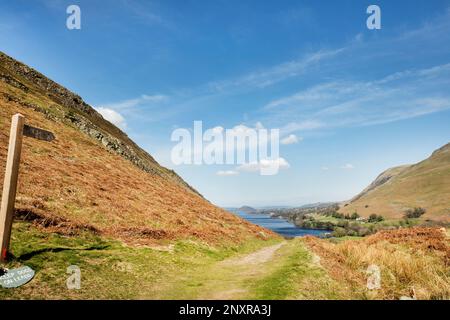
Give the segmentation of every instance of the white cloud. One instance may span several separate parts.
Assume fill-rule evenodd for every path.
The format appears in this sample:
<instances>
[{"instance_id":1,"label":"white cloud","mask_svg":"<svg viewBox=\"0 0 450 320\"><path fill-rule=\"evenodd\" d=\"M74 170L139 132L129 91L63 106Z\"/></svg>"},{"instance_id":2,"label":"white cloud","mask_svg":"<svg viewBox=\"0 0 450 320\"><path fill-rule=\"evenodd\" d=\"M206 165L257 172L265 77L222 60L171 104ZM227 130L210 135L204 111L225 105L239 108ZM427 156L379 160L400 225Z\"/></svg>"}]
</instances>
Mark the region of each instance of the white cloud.
<instances>
[{"instance_id":1,"label":"white cloud","mask_svg":"<svg viewBox=\"0 0 450 320\"><path fill-rule=\"evenodd\" d=\"M290 166L288 162L283 158L280 157L276 159L262 159L259 161L244 164L238 167L237 170L245 172L258 172L268 168L277 167L280 169L288 169Z\"/></svg>"},{"instance_id":2,"label":"white cloud","mask_svg":"<svg viewBox=\"0 0 450 320\"><path fill-rule=\"evenodd\" d=\"M268 148L269 151L272 146L272 134L271 129L267 129L268 131L267 136L261 135L258 134L258 130L265 129L264 125L260 122L256 122L255 127L251 127L244 124L235 125L234 127L227 129L221 126L217 126L212 128L203 128L205 134L207 129L211 129L213 134L218 134L224 136L223 150L225 155L228 153L235 153L233 154L245 153L246 157L249 155L258 155L260 151L260 148ZM195 148L193 151L193 156L202 157L204 148ZM217 142L211 141L213 142L204 142L202 147L207 148ZM226 138L228 134L230 137L247 138L244 140L238 141ZM242 141L245 143L240 143Z\"/></svg>"},{"instance_id":3,"label":"white cloud","mask_svg":"<svg viewBox=\"0 0 450 320\"><path fill-rule=\"evenodd\" d=\"M230 143L231 141L227 140L227 143L225 145L227 152L232 152L232 150L239 151L246 150L249 152L258 152L258 147L266 147L270 145L271 139L271 134L270 129L266 129L269 131L267 137L257 135L257 130L264 129L264 125L260 122L257 122L254 128L246 125L242 124L237 125L230 129L225 129L221 126L213 128L214 132L226 134L224 131L231 136L240 137L250 137L254 135L257 137L257 144L250 144L247 140L245 144Z\"/></svg>"},{"instance_id":4,"label":"white cloud","mask_svg":"<svg viewBox=\"0 0 450 320\"><path fill-rule=\"evenodd\" d=\"M111 109L120 110L129 109L145 105L149 105L164 102L168 100L168 96L159 94L155 95L148 95L144 94L140 96L139 97L120 101L118 102L108 104L104 104L103 107Z\"/></svg>"},{"instance_id":5,"label":"white cloud","mask_svg":"<svg viewBox=\"0 0 450 320\"><path fill-rule=\"evenodd\" d=\"M300 141L304 139L300 137L300 138L298 137L294 134L290 134L290 135L282 139L281 140L281 144L286 145L294 144L299 142Z\"/></svg>"},{"instance_id":6,"label":"white cloud","mask_svg":"<svg viewBox=\"0 0 450 320\"><path fill-rule=\"evenodd\" d=\"M103 117L105 119L118 127L123 130L127 129L127 124L125 119L121 114L114 110L108 108L102 107L98 107L97 110Z\"/></svg>"},{"instance_id":7,"label":"white cloud","mask_svg":"<svg viewBox=\"0 0 450 320\"><path fill-rule=\"evenodd\" d=\"M330 170L328 169L330 168L326 166L322 166L321 169L321 170L326 171Z\"/></svg>"},{"instance_id":8,"label":"white cloud","mask_svg":"<svg viewBox=\"0 0 450 320\"><path fill-rule=\"evenodd\" d=\"M349 163L346 164L342 166L341 165L341 169L344 169L349 170L354 169L354 165L353 165Z\"/></svg>"},{"instance_id":9,"label":"white cloud","mask_svg":"<svg viewBox=\"0 0 450 320\"><path fill-rule=\"evenodd\" d=\"M237 171L232 170L228 170L224 171L221 170L216 173L219 176L234 176L239 174L239 172Z\"/></svg>"}]
</instances>

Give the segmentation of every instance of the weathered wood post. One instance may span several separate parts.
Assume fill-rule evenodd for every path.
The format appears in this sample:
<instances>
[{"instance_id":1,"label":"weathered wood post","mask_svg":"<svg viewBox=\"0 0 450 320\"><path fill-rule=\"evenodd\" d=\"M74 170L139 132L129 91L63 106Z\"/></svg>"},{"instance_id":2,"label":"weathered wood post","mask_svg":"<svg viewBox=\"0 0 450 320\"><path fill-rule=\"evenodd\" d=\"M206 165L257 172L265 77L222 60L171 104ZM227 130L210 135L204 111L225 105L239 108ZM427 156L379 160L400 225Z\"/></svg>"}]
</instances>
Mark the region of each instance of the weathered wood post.
<instances>
[{"instance_id":1,"label":"weathered wood post","mask_svg":"<svg viewBox=\"0 0 450 320\"><path fill-rule=\"evenodd\" d=\"M20 114L16 114L12 118L8 152L4 182L0 212L0 239L1 243L0 262L6 262L7 258L12 226L19 170L23 136L31 137L40 140L49 142L54 140L55 138L54 134L48 131L26 125L24 116Z\"/></svg>"},{"instance_id":2,"label":"weathered wood post","mask_svg":"<svg viewBox=\"0 0 450 320\"><path fill-rule=\"evenodd\" d=\"M19 168L23 134L24 122L24 116L20 114L16 114L12 118L8 152L6 167L0 211L0 240L1 242L0 261L5 262L7 258L11 232L17 187Z\"/></svg>"}]
</instances>

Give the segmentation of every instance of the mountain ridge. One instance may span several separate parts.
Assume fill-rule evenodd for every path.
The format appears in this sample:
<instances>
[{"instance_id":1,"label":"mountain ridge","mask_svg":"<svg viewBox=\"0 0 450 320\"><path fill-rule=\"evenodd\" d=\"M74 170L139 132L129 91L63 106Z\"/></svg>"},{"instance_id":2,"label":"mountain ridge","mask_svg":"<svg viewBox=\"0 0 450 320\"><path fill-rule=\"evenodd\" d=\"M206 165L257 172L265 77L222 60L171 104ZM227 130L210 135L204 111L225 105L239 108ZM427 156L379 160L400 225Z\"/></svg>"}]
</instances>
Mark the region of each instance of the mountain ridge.
<instances>
[{"instance_id":1,"label":"mountain ridge","mask_svg":"<svg viewBox=\"0 0 450 320\"><path fill-rule=\"evenodd\" d=\"M416 207L421 207L427 210L423 218L429 220L450 221L450 142L433 151L429 157L415 164L399 166L385 170L367 187L361 192L349 201L345 202L340 209L341 212L350 214L356 211L363 216L366 217L372 214L380 214L389 218L401 218L406 210Z\"/></svg>"},{"instance_id":2,"label":"mountain ridge","mask_svg":"<svg viewBox=\"0 0 450 320\"><path fill-rule=\"evenodd\" d=\"M200 193L187 183L173 171L163 167L149 154L130 139L127 134L103 118L101 114L88 104L78 95L45 76L41 73L32 68L0 51L0 80L25 92L29 92L37 89L46 92L49 98L56 103L68 108L70 111L62 115L59 120L67 120L76 126L85 133L101 142L107 149L120 155L133 163L141 169L147 172L158 174L164 177L170 178L184 186L191 191L200 195ZM46 113L46 110L41 108L35 108L35 110ZM10 99L15 99L7 96Z\"/></svg>"}]
</instances>

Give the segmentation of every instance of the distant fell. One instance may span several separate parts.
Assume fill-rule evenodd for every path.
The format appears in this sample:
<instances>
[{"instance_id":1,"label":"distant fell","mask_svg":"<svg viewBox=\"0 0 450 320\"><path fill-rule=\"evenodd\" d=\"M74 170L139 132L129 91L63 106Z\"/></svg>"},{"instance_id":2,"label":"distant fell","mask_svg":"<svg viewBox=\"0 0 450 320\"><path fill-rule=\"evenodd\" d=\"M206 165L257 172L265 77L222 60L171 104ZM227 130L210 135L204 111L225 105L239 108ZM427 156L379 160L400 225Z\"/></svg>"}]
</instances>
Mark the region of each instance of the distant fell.
<instances>
[{"instance_id":1,"label":"distant fell","mask_svg":"<svg viewBox=\"0 0 450 320\"><path fill-rule=\"evenodd\" d=\"M237 209L239 211L250 214L254 214L258 212L258 210L252 207L248 206L241 206L241 207Z\"/></svg>"},{"instance_id":2,"label":"distant fell","mask_svg":"<svg viewBox=\"0 0 450 320\"><path fill-rule=\"evenodd\" d=\"M426 214L422 216L422 219L445 221L450 222L450 142L433 152L430 157L416 164L401 166L389 169L380 174L367 188L348 202L342 205L340 211L351 214L356 211L365 218L371 214L380 214L388 218L399 218L403 217L405 210L420 207L426 209Z\"/></svg>"}]
</instances>

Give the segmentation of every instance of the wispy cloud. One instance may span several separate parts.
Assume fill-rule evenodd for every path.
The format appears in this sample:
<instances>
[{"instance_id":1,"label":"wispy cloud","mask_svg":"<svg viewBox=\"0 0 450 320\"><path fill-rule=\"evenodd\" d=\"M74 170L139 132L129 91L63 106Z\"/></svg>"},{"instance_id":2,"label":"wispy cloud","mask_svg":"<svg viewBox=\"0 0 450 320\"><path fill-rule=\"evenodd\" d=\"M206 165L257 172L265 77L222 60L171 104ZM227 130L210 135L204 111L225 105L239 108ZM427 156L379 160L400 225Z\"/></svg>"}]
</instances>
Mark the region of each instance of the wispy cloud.
<instances>
[{"instance_id":1,"label":"wispy cloud","mask_svg":"<svg viewBox=\"0 0 450 320\"><path fill-rule=\"evenodd\" d=\"M448 109L450 102L449 84L450 78L450 65L449 61L426 68L418 69L409 68L399 71L394 67L391 74L385 75L367 76L358 70L366 64L381 63L390 57L409 57L411 48L423 42L432 41L441 43L450 38L450 11L417 29L380 38L376 38L359 34L346 44L335 49L323 49L304 55L300 58L259 69L233 78L213 81L197 87L179 90L168 95L161 94L140 96L100 106L122 112L128 117L128 112L134 112L137 108L152 107L152 116L148 121L171 117L213 107L223 105L223 95L238 95L242 93L260 93L264 90L268 92L271 87L285 82L292 93L274 98L261 107L249 105L247 112L256 119L260 119L271 128L280 128L282 136L304 131L311 131L350 126L360 126L380 124L424 115ZM435 32L440 35L441 41L434 36ZM450 46L444 46L443 50L450 51ZM431 41L426 34L433 34ZM273 90L280 93L288 90Z\"/></svg>"},{"instance_id":2,"label":"wispy cloud","mask_svg":"<svg viewBox=\"0 0 450 320\"><path fill-rule=\"evenodd\" d=\"M154 122L171 117L177 110L168 108L168 104L171 100L169 96L160 94L150 95L143 94L137 97L108 103L99 104L96 110L104 110L101 112L109 113L105 115L111 117L111 114L117 114L129 120L134 119L144 120L146 122ZM151 112L151 115L146 112ZM144 118L143 115L147 115ZM123 123L127 123L124 120Z\"/></svg>"},{"instance_id":3,"label":"wispy cloud","mask_svg":"<svg viewBox=\"0 0 450 320\"><path fill-rule=\"evenodd\" d=\"M116 110L124 110L139 107L143 107L167 101L169 96L159 94L155 95L149 95L143 94L141 96L112 103L104 104L103 103L102 107Z\"/></svg>"},{"instance_id":4,"label":"wispy cloud","mask_svg":"<svg viewBox=\"0 0 450 320\"><path fill-rule=\"evenodd\" d=\"M272 119L278 120L278 123L288 123L283 126L284 133L324 128L348 126L361 126L385 123L419 116L450 109L450 83L450 64L445 64L417 70L407 70L395 73L374 81L357 81L337 80L320 84L298 92L292 95L271 101L261 109Z\"/></svg>"},{"instance_id":5,"label":"wispy cloud","mask_svg":"<svg viewBox=\"0 0 450 320\"><path fill-rule=\"evenodd\" d=\"M211 108L220 99L227 95L238 95L244 92L249 92L258 91L307 73L311 69L319 66L326 61L338 56L345 51L345 48L330 50L319 50L312 53L306 54L300 58L290 61L267 67L232 78L208 82L197 87L180 89L170 94L170 110L169 115L176 115L182 112L189 112L200 108ZM151 96L159 99L151 101L144 98L145 95L139 97L104 105L106 107L114 109L127 108L133 107L148 102L169 102L169 96L161 94Z\"/></svg>"},{"instance_id":6,"label":"wispy cloud","mask_svg":"<svg viewBox=\"0 0 450 320\"><path fill-rule=\"evenodd\" d=\"M239 172L234 170L227 170L223 171L221 170L216 173L219 176L234 176L239 175Z\"/></svg>"},{"instance_id":7,"label":"wispy cloud","mask_svg":"<svg viewBox=\"0 0 450 320\"><path fill-rule=\"evenodd\" d=\"M346 49L340 48L342 49L328 50L322 50L306 55L299 59L283 63L261 70L249 73L234 79L225 80L212 82L208 84L209 88L213 91L220 92L228 92L236 90L262 89L280 82L303 74L311 67L316 66L322 61L335 57L344 51Z\"/></svg>"},{"instance_id":8,"label":"wispy cloud","mask_svg":"<svg viewBox=\"0 0 450 320\"><path fill-rule=\"evenodd\" d=\"M151 25L156 25L170 29L175 29L174 23L170 21L166 18L160 13L156 10L154 2L143 2L132 0L121 0L123 8L135 16L137 20L144 24Z\"/></svg>"}]
</instances>

